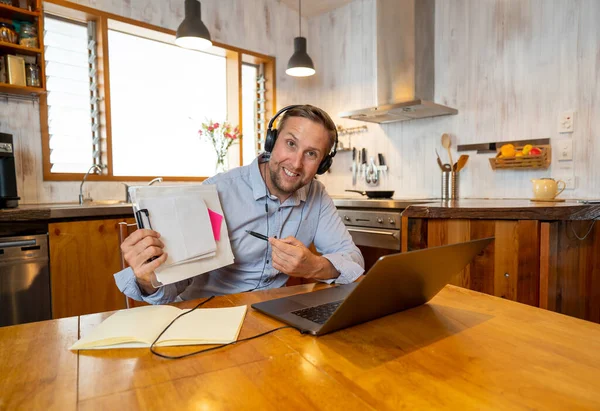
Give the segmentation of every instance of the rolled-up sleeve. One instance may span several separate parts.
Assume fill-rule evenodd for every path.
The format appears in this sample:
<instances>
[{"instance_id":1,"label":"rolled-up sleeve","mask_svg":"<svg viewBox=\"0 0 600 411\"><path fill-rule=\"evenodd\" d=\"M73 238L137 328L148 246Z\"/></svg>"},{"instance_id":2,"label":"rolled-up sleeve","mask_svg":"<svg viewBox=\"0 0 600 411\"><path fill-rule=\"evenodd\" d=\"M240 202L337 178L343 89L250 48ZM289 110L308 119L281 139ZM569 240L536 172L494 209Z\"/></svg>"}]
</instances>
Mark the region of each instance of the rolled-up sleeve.
<instances>
[{"instance_id":1,"label":"rolled-up sleeve","mask_svg":"<svg viewBox=\"0 0 600 411\"><path fill-rule=\"evenodd\" d=\"M181 292L189 285L190 281L186 280L171 284L158 288L156 292L150 295L144 295L139 287L132 269L129 267L113 275L119 290L128 297L138 301L143 301L147 303L155 305L171 303L171 302L180 301L178 297Z\"/></svg>"},{"instance_id":2,"label":"rolled-up sleeve","mask_svg":"<svg viewBox=\"0 0 600 411\"><path fill-rule=\"evenodd\" d=\"M353 241L351 236L346 227L343 223L331 198L325 192L321 197L321 205L317 228L314 240L314 244L317 250L324 258L328 259L335 268L340 274L336 279L324 280L323 282L330 283L347 284L355 281L364 271L364 259L360 251Z\"/></svg>"}]
</instances>

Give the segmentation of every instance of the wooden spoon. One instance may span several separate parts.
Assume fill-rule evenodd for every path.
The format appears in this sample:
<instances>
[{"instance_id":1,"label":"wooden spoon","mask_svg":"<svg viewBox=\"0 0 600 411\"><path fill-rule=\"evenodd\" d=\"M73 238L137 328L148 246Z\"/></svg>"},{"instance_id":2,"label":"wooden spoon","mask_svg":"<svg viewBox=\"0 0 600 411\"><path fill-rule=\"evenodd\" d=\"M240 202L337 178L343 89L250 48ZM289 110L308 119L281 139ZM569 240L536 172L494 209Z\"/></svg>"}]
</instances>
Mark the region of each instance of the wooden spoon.
<instances>
[{"instance_id":1,"label":"wooden spoon","mask_svg":"<svg viewBox=\"0 0 600 411\"><path fill-rule=\"evenodd\" d=\"M447 149L449 157L450 162L451 166L453 164L451 152L450 146L451 148L451 141L450 137L447 133L443 133L441 137L441 143L443 147Z\"/></svg>"},{"instance_id":2,"label":"wooden spoon","mask_svg":"<svg viewBox=\"0 0 600 411\"><path fill-rule=\"evenodd\" d=\"M458 172L464 168L469 158L469 156L464 154L460 156L457 162L454 166L454 171L457 172Z\"/></svg>"}]
</instances>

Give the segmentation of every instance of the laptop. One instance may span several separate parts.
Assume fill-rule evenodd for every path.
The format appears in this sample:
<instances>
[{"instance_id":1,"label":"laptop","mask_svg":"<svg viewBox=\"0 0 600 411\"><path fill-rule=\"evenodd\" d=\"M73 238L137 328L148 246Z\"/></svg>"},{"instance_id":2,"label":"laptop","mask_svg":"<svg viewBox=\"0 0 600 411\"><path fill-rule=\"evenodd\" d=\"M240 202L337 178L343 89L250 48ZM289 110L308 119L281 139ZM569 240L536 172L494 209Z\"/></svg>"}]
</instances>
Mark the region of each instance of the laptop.
<instances>
[{"instance_id":1,"label":"laptop","mask_svg":"<svg viewBox=\"0 0 600 411\"><path fill-rule=\"evenodd\" d=\"M361 281L320 290L252 304L253 308L292 326L302 332L319 336L424 304L430 300L461 270L495 238L487 238L467 242L384 256L378 259Z\"/></svg>"}]
</instances>

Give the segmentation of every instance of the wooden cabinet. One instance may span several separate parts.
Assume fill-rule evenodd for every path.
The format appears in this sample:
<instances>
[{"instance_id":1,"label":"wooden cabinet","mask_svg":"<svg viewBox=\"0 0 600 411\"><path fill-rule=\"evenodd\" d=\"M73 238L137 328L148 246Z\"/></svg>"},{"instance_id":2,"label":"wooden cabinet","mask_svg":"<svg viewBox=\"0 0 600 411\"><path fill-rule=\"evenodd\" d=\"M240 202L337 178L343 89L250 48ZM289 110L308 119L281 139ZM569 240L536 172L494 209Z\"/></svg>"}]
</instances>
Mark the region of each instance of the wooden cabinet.
<instances>
[{"instance_id":1,"label":"wooden cabinet","mask_svg":"<svg viewBox=\"0 0 600 411\"><path fill-rule=\"evenodd\" d=\"M125 298L115 285L113 274L121 270L120 248L118 230L118 223L124 221L132 224L134 219L107 219L49 223L50 264L53 318L58 318L113 310L125 308Z\"/></svg>"},{"instance_id":2,"label":"wooden cabinet","mask_svg":"<svg viewBox=\"0 0 600 411\"><path fill-rule=\"evenodd\" d=\"M600 225L592 226L593 221L564 221L548 222L537 220L434 219L414 218L403 217L403 227L407 227L402 243L403 251L408 251L495 236L495 241L471 262L456 278L453 284L519 302L548 309L584 319L600 322ZM577 236L582 238L589 228L589 235L581 241Z\"/></svg>"},{"instance_id":3,"label":"wooden cabinet","mask_svg":"<svg viewBox=\"0 0 600 411\"><path fill-rule=\"evenodd\" d=\"M45 92L45 64L43 38L44 31L43 24L42 1L38 0L19 1L15 0L12 5L7 5L0 2L0 21L15 26L24 23L32 23L37 30L37 47L29 47L19 44L19 39L16 44L0 41L0 61L5 73L4 78L0 78L0 92L14 94L40 94ZM24 56L31 59L39 68L40 87L32 87L24 85L9 84L8 75L8 68L5 63L7 55L17 55ZM17 7L21 3L26 3L29 8ZM17 33L19 37L21 33Z\"/></svg>"}]
</instances>

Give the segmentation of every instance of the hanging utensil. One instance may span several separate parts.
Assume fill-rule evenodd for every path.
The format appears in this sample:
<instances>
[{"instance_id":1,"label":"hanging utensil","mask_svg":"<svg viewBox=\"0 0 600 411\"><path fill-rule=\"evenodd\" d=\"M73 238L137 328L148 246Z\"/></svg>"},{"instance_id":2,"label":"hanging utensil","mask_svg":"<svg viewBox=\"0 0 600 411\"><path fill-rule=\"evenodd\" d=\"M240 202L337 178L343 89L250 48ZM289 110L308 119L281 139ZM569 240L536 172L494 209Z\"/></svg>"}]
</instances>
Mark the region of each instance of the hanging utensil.
<instances>
[{"instance_id":1,"label":"hanging utensil","mask_svg":"<svg viewBox=\"0 0 600 411\"><path fill-rule=\"evenodd\" d=\"M458 172L464 168L469 158L469 155L464 155L464 154L460 156L457 162L454 166L454 171L457 172Z\"/></svg>"},{"instance_id":2,"label":"hanging utensil","mask_svg":"<svg viewBox=\"0 0 600 411\"><path fill-rule=\"evenodd\" d=\"M352 185L354 186L356 185L357 175L357 161L356 156L357 158L357 152L356 148L353 148L352 151Z\"/></svg>"},{"instance_id":3,"label":"hanging utensil","mask_svg":"<svg viewBox=\"0 0 600 411\"><path fill-rule=\"evenodd\" d=\"M366 179L367 164L367 157L366 150L367 149L363 148L361 150L361 160L362 162L360 168L361 177L364 179Z\"/></svg>"},{"instance_id":4,"label":"hanging utensil","mask_svg":"<svg viewBox=\"0 0 600 411\"><path fill-rule=\"evenodd\" d=\"M443 133L441 139L441 143L443 147L447 149L449 158L449 164L453 164L451 152L450 146L451 148L451 141L450 137L447 133Z\"/></svg>"}]
</instances>

